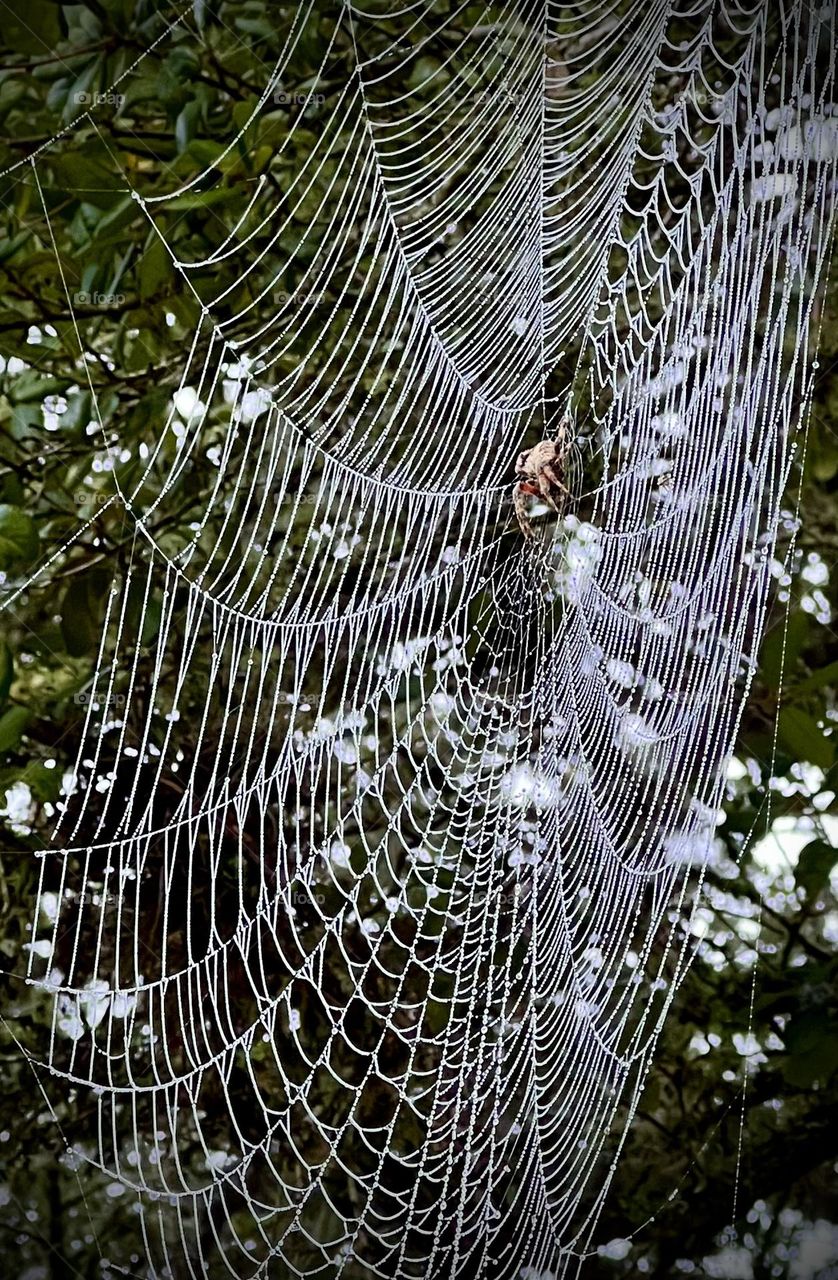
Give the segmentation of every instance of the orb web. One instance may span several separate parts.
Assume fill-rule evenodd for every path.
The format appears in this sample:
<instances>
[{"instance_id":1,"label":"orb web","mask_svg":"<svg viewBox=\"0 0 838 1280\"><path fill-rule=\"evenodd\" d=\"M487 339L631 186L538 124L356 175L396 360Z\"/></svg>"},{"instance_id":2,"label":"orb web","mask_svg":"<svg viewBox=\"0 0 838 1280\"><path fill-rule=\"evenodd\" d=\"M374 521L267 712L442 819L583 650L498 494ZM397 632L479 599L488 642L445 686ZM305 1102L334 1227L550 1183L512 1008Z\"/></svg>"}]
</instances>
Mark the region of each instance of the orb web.
<instances>
[{"instance_id":1,"label":"orb web","mask_svg":"<svg viewBox=\"0 0 838 1280\"><path fill-rule=\"evenodd\" d=\"M386 17L402 34L369 53L376 12L347 4L322 54L349 35L356 65L322 115L303 164L257 183L209 256L185 262L170 249L167 218L218 182L218 167L161 196L125 183L184 284L194 318L176 389L148 419L132 484L112 483L128 531L113 576L80 742L55 829L43 850L24 979L47 997L50 1017L32 1064L48 1096L84 1095L87 1125L66 1135L74 1155L135 1196L151 1276L516 1276L573 1273L597 1244L596 1222L661 1029L695 946L687 921L711 850L721 790L768 605L772 548L811 385L812 314L829 258L838 134L833 108L834 9L757 3L493 4L471 29L418 3ZM536 538L523 540L509 502L518 452L553 432L568 412L576 435L568 470L574 501L558 519L536 510ZM312 5L289 18L287 44L244 128L256 127L284 92ZM29 166L50 229L48 147ZM24 589L45 592L72 539ZM429 32L443 38L447 61L422 61ZM77 317L79 381L93 340ZM236 287L216 288L216 267L233 260ZM102 419L102 448L119 450L119 432Z\"/></svg>"}]
</instances>

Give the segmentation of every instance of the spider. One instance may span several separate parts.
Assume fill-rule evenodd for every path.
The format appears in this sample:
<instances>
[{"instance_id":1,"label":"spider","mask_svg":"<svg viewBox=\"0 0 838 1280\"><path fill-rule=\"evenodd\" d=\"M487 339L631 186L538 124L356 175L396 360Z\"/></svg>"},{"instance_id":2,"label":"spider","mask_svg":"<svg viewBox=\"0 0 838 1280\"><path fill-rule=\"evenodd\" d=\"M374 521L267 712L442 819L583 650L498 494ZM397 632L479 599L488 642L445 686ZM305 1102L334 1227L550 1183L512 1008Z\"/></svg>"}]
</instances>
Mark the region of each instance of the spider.
<instances>
[{"instance_id":1,"label":"spider","mask_svg":"<svg viewBox=\"0 0 838 1280\"><path fill-rule=\"evenodd\" d=\"M557 513L561 513L571 494L565 484L565 464L571 445L571 428L569 419L563 417L554 440L546 439L520 454L515 467L515 473L519 478L513 489L513 502L516 516L525 539L534 538L534 530L529 517L527 496L536 496L543 500Z\"/></svg>"}]
</instances>

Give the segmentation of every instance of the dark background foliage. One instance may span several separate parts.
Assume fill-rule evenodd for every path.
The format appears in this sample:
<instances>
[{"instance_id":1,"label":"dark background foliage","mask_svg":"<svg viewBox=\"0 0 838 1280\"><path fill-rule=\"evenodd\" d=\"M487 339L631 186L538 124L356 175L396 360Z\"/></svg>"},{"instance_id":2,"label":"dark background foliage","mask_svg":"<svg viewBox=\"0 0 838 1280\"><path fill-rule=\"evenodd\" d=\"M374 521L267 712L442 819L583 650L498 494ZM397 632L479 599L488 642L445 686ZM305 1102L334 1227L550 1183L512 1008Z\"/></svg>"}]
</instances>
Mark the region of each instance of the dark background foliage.
<instances>
[{"instance_id":1,"label":"dark background foliage","mask_svg":"<svg viewBox=\"0 0 838 1280\"><path fill-rule=\"evenodd\" d=\"M126 562L131 536L118 505L108 503L114 472L128 489L151 430L174 393L197 307L124 182L147 194L169 191L210 170L208 178L167 205L160 226L175 254L187 260L205 255L238 219L259 176L281 193L284 173L298 170L352 66L353 49L339 38L324 76L314 81L337 6L318 5L278 100L223 154L257 101L294 11L259 0L177 7L146 0L92 0L76 5L29 0L2 7L0 70L0 170L37 154L37 173L24 165L0 180L0 570L10 591L72 537L70 549L4 613L0 658L0 801L5 813L0 873L1 962L12 970L25 944L38 868L32 854L60 804L86 708L108 590ZM680 990L602 1215L601 1252L588 1263L589 1275L820 1277L838 1275L838 1136L838 870L836 800L835 500L838 471L838 292L829 291L822 307L821 353L805 459L794 474L776 567L777 591L740 737L706 889L697 959ZM30 1278L99 1275L111 1239L137 1231L127 1201L67 1161L61 1127L84 1127L86 1099L72 1092L52 1115L21 1053L46 1017L42 999L25 987L5 990L0 1107L0 1249L9 1273ZM181 546L212 479L197 466L183 504L162 514L152 530L164 546ZM103 447L89 386L79 378L77 320L97 358L88 368L104 431L118 427L118 448ZM415 85L446 62L445 44L429 30ZM370 52L386 46L396 29L385 8L366 34ZM236 285L234 260L214 268L213 289ZM482 7L472 5L456 18L464 31L481 20ZM295 119L299 125L279 161L274 153ZM157 600L143 623L153 638ZM231 311L249 299L232 290Z\"/></svg>"}]
</instances>

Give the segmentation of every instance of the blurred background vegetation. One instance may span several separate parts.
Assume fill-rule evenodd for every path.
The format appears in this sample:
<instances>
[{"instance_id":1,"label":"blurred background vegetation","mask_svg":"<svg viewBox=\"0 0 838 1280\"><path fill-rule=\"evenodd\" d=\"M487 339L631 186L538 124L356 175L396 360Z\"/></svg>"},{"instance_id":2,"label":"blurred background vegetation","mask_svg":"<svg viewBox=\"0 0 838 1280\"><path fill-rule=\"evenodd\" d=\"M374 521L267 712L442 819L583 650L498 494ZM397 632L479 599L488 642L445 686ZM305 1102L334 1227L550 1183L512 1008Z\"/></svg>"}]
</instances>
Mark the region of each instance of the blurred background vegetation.
<instances>
[{"instance_id":1,"label":"blurred background vegetation","mask_svg":"<svg viewBox=\"0 0 838 1280\"><path fill-rule=\"evenodd\" d=\"M324 75L316 76L339 5L320 4L301 41L283 91L224 155L227 143L250 116L283 43L294 9L257 0L177 8L147 0L93 0L75 5L31 0L3 7L0 69L0 170L37 154L43 201L30 167L0 178L0 576L8 594L72 536L71 550L4 613L0 651L1 963L13 970L27 942L38 869L34 856L63 803L87 704L109 585L124 564L131 538L118 504L109 504L114 473L127 491L176 388L197 311L147 219L125 190L125 174L145 195L169 191L208 171L210 176L165 206L158 223L177 256L190 261L208 253L240 216L260 175L281 193L283 174L299 170L354 63L350 41L338 37ZM838 1277L838 872L836 788L836 478L838 474L838 289L824 299L820 358L807 447L795 472L775 564L776 596L742 727L699 918L683 924L700 936L696 961L680 990L604 1211L598 1252L584 1274L795 1278ZM71 1092L52 1115L21 1053L47 1017L42 997L11 985L5 989L0 1102L0 1253L7 1274L26 1279L101 1275L111 1242L136 1240L137 1272L143 1255L137 1220L118 1185L98 1182L66 1156L61 1126L84 1127L84 1097ZM153 530L164 547L182 544L212 482L214 440L208 437L205 465L196 464L183 506L162 515ZM97 358L87 364L107 438L94 418L90 388L80 382L74 314ZM414 87L447 62L445 43L429 30ZM366 33L369 54L385 48L396 32L385 8ZM213 289L235 284L235 260L212 267ZM464 30L480 22L483 9L465 6L456 19ZM298 126L278 162L274 152L294 120ZM61 258L72 308L55 266ZM39 152L66 125L64 138ZM144 624L153 638L154 608Z\"/></svg>"}]
</instances>

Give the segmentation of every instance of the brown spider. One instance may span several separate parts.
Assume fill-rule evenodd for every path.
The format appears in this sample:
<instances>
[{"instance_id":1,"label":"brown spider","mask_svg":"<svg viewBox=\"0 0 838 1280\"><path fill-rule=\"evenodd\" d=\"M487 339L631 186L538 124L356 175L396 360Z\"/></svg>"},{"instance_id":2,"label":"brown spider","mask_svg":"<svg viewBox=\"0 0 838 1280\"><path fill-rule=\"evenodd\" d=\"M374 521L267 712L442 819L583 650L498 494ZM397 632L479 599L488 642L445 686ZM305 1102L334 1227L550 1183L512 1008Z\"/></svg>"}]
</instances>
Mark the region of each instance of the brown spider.
<instances>
[{"instance_id":1,"label":"brown spider","mask_svg":"<svg viewBox=\"0 0 838 1280\"><path fill-rule=\"evenodd\" d=\"M571 495L565 484L565 463L571 446L571 424L565 417L559 425L555 440L543 440L533 447L520 453L515 468L515 474L520 478L514 486L513 501L516 516L525 538L533 539L534 531L529 517L527 497L533 496L539 497L558 513L562 512Z\"/></svg>"}]
</instances>

